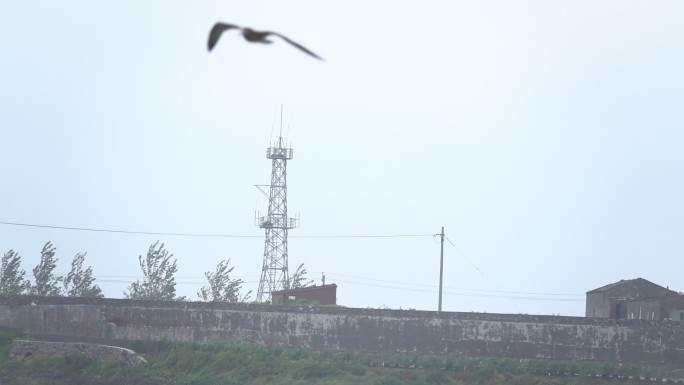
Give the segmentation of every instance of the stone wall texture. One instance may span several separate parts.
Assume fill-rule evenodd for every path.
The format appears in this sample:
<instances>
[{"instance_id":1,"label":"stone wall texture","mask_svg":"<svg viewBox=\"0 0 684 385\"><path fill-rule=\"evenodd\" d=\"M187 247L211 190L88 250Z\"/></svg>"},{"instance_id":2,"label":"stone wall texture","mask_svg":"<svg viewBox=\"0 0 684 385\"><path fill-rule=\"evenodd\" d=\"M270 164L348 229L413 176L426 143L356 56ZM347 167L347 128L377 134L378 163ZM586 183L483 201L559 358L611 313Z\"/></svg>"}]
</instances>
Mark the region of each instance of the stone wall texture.
<instances>
[{"instance_id":1,"label":"stone wall texture","mask_svg":"<svg viewBox=\"0 0 684 385\"><path fill-rule=\"evenodd\" d=\"M373 352L407 352L575 360L584 360L684 366L684 323L677 321L620 320L594 318L501 314L362 309L335 307L306 307L245 304L219 304L192 302L161 302L114 299L94 299L20 296L0 296L0 327L35 339L89 342L129 347L131 341L164 339L176 341L245 343L262 345Z\"/></svg>"}]
</instances>

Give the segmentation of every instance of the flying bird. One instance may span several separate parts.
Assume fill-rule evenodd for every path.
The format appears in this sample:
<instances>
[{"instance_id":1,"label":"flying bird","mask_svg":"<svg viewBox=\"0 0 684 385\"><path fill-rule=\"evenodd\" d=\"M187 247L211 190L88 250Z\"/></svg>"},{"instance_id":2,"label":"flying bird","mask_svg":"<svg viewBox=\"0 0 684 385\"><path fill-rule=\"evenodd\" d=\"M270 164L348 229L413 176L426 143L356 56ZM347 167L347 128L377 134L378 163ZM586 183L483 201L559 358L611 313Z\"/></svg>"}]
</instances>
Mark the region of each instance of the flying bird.
<instances>
[{"instance_id":1,"label":"flying bird","mask_svg":"<svg viewBox=\"0 0 684 385\"><path fill-rule=\"evenodd\" d=\"M240 27L236 25L226 23L218 22L212 28L209 35L208 46L208 50L210 51L214 48L223 32L232 29L236 29L240 30L243 37L249 42L254 43L270 44L273 42L267 38L270 36L275 36L279 37L288 43L316 59L323 60L323 59L308 49L279 33L270 31L256 31L250 28L244 27Z\"/></svg>"}]
</instances>

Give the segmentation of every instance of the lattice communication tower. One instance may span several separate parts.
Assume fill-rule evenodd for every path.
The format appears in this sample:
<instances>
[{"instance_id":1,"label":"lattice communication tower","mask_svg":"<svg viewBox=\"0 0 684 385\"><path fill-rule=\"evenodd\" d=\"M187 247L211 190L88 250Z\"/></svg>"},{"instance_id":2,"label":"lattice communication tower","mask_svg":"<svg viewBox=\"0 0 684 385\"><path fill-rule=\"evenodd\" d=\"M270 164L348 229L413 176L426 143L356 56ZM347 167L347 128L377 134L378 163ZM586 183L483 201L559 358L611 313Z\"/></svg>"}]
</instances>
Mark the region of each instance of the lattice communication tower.
<instances>
[{"instance_id":1,"label":"lattice communication tower","mask_svg":"<svg viewBox=\"0 0 684 385\"><path fill-rule=\"evenodd\" d=\"M268 147L267 152L267 158L272 160L272 169L268 210L268 216L256 216L256 225L265 230L265 240L261 278L257 294L257 301L261 302L270 301L272 292L285 289L289 281L288 258L288 231L297 226L297 218L288 218L287 213L287 161L293 158L293 149L285 146L282 136L280 136L275 147Z\"/></svg>"}]
</instances>

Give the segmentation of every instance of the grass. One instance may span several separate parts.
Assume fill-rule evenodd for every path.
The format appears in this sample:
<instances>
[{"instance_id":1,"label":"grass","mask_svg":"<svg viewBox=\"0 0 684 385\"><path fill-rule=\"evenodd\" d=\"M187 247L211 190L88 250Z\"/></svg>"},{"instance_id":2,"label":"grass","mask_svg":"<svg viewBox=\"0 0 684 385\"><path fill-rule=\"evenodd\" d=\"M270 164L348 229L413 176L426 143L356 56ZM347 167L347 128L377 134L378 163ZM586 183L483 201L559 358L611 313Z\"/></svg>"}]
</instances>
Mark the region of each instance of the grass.
<instances>
[{"instance_id":1,"label":"grass","mask_svg":"<svg viewBox=\"0 0 684 385\"><path fill-rule=\"evenodd\" d=\"M472 357L455 355L394 354L317 351L246 345L174 343L166 341L136 342L133 349L147 358L148 364L141 367L128 367L119 363L95 361L82 355L75 355L63 358L40 358L24 361L13 361L7 358L13 336L0 334L0 383L38 385L48 384L139 385L174 384L180 385L237 384L303 385L308 384L337 385L344 384L399 385L407 384L428 385L436 384L453 385L475 384L480 385L574 385L635 383L627 377L684 378L683 370L661 367L625 366L609 363L581 362Z\"/></svg>"}]
</instances>

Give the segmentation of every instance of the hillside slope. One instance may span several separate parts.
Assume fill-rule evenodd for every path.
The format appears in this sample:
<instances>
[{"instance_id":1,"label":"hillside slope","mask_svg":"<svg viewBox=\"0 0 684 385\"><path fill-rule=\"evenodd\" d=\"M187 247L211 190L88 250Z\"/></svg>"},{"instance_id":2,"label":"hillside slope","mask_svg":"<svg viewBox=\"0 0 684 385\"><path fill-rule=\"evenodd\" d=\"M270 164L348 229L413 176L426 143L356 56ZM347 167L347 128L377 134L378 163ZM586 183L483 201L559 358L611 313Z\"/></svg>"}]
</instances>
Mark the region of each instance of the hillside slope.
<instances>
[{"instance_id":1,"label":"hillside slope","mask_svg":"<svg viewBox=\"0 0 684 385\"><path fill-rule=\"evenodd\" d=\"M507 384L547 384L564 385L642 383L665 379L670 383L684 377L684 370L675 368L627 366L608 364L565 362L540 360L519 360L457 356L443 356L408 354L370 354L339 352L318 352L306 350L219 344L202 345L182 343L158 342L135 343L135 350L145 355L149 363L142 367L131 367L112 362L98 362L81 354L60 358L39 358L17 361L7 358L13 337L5 335L0 340L0 383L13 385L74 384L112 385L117 384L144 385L171 384L271 384L275 385L316 384L380 384L384 385L403 384L479 384L484 385Z\"/></svg>"}]
</instances>

